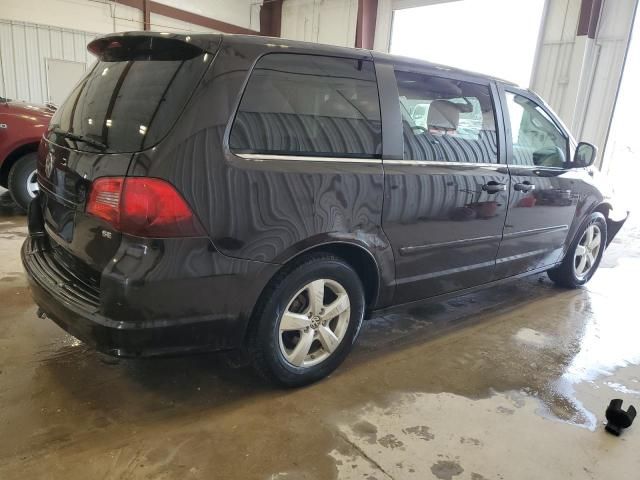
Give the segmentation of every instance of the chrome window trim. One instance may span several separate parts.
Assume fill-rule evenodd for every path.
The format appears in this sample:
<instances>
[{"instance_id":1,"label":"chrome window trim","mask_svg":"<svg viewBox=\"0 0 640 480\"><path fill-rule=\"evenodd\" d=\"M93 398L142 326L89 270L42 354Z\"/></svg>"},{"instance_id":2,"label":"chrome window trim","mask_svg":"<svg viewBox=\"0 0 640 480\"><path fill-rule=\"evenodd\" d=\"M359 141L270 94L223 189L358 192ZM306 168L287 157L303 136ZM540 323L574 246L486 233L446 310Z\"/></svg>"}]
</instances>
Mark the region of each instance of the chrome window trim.
<instances>
[{"instance_id":1,"label":"chrome window trim","mask_svg":"<svg viewBox=\"0 0 640 480\"><path fill-rule=\"evenodd\" d=\"M529 165L521 165L513 163L507 163L507 166L514 168L520 169L533 170L543 170L564 171L571 170L574 168L568 168L551 166Z\"/></svg>"},{"instance_id":2,"label":"chrome window trim","mask_svg":"<svg viewBox=\"0 0 640 480\"><path fill-rule=\"evenodd\" d=\"M230 152L234 155L245 160L256 161L297 161L320 162L345 163L389 164L390 165L440 166L481 167L501 167L505 165L498 163L476 162L437 161L425 160L410 160L374 159L351 157L330 157L314 156L286 155L243 153L236 153Z\"/></svg>"},{"instance_id":3,"label":"chrome window trim","mask_svg":"<svg viewBox=\"0 0 640 480\"><path fill-rule=\"evenodd\" d=\"M296 161L319 162L356 163L378 164L382 163L382 159L375 159L344 157L333 157L311 156L287 155L261 154L238 153L234 153L234 155L246 160L257 161Z\"/></svg>"},{"instance_id":4,"label":"chrome window trim","mask_svg":"<svg viewBox=\"0 0 640 480\"><path fill-rule=\"evenodd\" d=\"M475 162L467 162L445 161L417 160L410 160L406 159L402 160L386 160L386 159L382 161L385 164L397 165L434 166L454 166L471 167L475 167L479 166L484 167L490 166L491 167L501 167L505 165L498 163Z\"/></svg>"}]
</instances>

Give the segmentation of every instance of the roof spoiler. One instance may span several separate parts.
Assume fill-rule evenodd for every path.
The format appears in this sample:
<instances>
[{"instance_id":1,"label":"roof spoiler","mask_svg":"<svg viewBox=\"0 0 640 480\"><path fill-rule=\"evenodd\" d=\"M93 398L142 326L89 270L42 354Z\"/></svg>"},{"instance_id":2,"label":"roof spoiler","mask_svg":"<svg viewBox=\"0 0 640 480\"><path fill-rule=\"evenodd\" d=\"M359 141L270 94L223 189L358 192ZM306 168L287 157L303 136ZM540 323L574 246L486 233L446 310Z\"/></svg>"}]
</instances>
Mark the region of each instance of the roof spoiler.
<instances>
[{"instance_id":1,"label":"roof spoiler","mask_svg":"<svg viewBox=\"0 0 640 480\"><path fill-rule=\"evenodd\" d=\"M206 52L213 53L217 51L221 41L221 36L216 34L198 35L190 35L154 32L126 32L124 33L112 34L97 38L90 42L87 47L88 51L104 61L151 60L186 60L202 54Z\"/></svg>"}]
</instances>

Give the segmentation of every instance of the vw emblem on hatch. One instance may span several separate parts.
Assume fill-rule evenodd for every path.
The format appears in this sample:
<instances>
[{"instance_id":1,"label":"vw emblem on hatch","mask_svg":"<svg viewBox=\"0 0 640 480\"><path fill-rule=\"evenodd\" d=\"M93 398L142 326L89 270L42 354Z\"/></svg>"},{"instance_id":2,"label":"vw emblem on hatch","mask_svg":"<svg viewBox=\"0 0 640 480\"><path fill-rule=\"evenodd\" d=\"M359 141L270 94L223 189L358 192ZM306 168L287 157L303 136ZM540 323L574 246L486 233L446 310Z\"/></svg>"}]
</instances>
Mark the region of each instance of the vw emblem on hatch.
<instances>
[{"instance_id":1,"label":"vw emblem on hatch","mask_svg":"<svg viewBox=\"0 0 640 480\"><path fill-rule=\"evenodd\" d=\"M53 156L51 152L46 156L45 167L45 171L46 177L50 177L51 174L53 170L54 162Z\"/></svg>"}]
</instances>

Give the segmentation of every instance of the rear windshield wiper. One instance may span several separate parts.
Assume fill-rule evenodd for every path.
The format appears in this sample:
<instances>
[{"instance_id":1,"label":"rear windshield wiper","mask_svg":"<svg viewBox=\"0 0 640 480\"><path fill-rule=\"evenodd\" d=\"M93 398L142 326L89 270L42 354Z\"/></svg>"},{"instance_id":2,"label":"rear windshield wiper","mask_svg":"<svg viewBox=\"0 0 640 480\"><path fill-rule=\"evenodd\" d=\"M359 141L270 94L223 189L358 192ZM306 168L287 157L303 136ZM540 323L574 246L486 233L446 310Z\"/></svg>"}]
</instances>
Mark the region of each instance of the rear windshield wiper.
<instances>
[{"instance_id":1,"label":"rear windshield wiper","mask_svg":"<svg viewBox=\"0 0 640 480\"><path fill-rule=\"evenodd\" d=\"M108 147L103 143L85 136L79 134L75 134L58 128L54 128L53 132L66 138L78 142L82 142L90 145L99 150L104 150Z\"/></svg>"}]
</instances>

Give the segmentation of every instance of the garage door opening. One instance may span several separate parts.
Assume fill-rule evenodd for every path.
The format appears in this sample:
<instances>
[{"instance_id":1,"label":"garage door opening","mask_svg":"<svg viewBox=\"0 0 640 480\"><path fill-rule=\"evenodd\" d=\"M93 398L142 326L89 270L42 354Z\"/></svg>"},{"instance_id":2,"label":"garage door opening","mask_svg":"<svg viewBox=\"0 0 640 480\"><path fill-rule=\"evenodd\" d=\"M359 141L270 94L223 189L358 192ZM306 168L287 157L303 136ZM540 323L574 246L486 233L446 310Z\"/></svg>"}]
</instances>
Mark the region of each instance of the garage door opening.
<instances>
[{"instance_id":1,"label":"garage door opening","mask_svg":"<svg viewBox=\"0 0 640 480\"><path fill-rule=\"evenodd\" d=\"M604 154L603 169L610 177L616 191L616 195L622 198L629 207L636 211L640 205L640 198L637 194L637 188L635 175L640 164L640 137L637 132L638 109L640 105L640 45L640 34L638 30L640 14L636 11L633 33L630 42L622 78L606 147Z\"/></svg>"},{"instance_id":2,"label":"garage door opening","mask_svg":"<svg viewBox=\"0 0 640 480\"><path fill-rule=\"evenodd\" d=\"M510 0L459 0L394 11L390 52L487 74L513 81L523 86L528 86L535 55L540 24L544 8L544 0L532 0L525 2L514 2Z\"/></svg>"}]
</instances>

